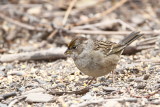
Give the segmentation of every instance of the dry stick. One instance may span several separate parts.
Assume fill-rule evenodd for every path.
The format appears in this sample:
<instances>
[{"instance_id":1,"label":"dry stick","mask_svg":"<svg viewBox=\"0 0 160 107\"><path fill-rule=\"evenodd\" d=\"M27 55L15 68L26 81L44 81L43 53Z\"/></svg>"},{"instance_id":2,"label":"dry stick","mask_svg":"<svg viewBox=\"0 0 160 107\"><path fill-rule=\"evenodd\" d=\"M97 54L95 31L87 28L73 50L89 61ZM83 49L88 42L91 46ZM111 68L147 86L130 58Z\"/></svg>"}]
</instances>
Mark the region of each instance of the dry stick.
<instances>
[{"instance_id":1,"label":"dry stick","mask_svg":"<svg viewBox=\"0 0 160 107\"><path fill-rule=\"evenodd\" d=\"M93 30L95 31L87 30L70 30L67 32L71 33L75 33L86 34L94 34L107 35L127 35L131 33L131 31L97 31ZM160 30L156 30L158 31L142 31L140 32L147 35L160 34Z\"/></svg>"},{"instance_id":2,"label":"dry stick","mask_svg":"<svg viewBox=\"0 0 160 107\"><path fill-rule=\"evenodd\" d=\"M95 21L103 17L104 16L105 16L110 13L117 9L129 0L122 0L116 4L112 7L105 11L99 14L94 17L90 18L86 20L81 21L72 25L72 24L66 27L71 27L71 28L75 25L80 25L90 22Z\"/></svg>"},{"instance_id":3,"label":"dry stick","mask_svg":"<svg viewBox=\"0 0 160 107\"><path fill-rule=\"evenodd\" d=\"M158 39L157 35L156 37L154 37L146 38L140 41L139 42L137 46L147 45L154 44L155 44Z\"/></svg>"},{"instance_id":4,"label":"dry stick","mask_svg":"<svg viewBox=\"0 0 160 107\"><path fill-rule=\"evenodd\" d=\"M58 29L55 29L55 30L51 32L52 33L48 36L47 40L49 40L53 38L58 31Z\"/></svg>"},{"instance_id":5,"label":"dry stick","mask_svg":"<svg viewBox=\"0 0 160 107\"><path fill-rule=\"evenodd\" d=\"M12 19L9 17L1 13L0 14L0 18L1 18L9 22L21 27L29 30L33 30L42 31L47 31L45 29L38 27L36 27L23 23L16 20Z\"/></svg>"},{"instance_id":6,"label":"dry stick","mask_svg":"<svg viewBox=\"0 0 160 107\"><path fill-rule=\"evenodd\" d=\"M26 98L26 96L20 96L20 97L16 99L11 102L10 103L8 106L9 107L14 107L12 106L21 100L22 100Z\"/></svg>"},{"instance_id":7,"label":"dry stick","mask_svg":"<svg viewBox=\"0 0 160 107\"><path fill-rule=\"evenodd\" d=\"M149 98L154 95L160 92L160 89L156 91L151 94L149 94L145 96L139 96L135 95L130 92L130 88L128 86L127 90L129 93L131 97L140 98Z\"/></svg>"},{"instance_id":8,"label":"dry stick","mask_svg":"<svg viewBox=\"0 0 160 107\"><path fill-rule=\"evenodd\" d=\"M62 23L63 26L66 24L67 20L72 9L77 0L73 0L70 4L66 12L63 20ZM47 39L49 40L52 39L59 30L57 29L56 29L53 31L52 32L48 37Z\"/></svg>"},{"instance_id":9,"label":"dry stick","mask_svg":"<svg viewBox=\"0 0 160 107\"><path fill-rule=\"evenodd\" d=\"M17 95L17 93L15 92L11 92L6 94L0 95L0 101L6 99Z\"/></svg>"},{"instance_id":10,"label":"dry stick","mask_svg":"<svg viewBox=\"0 0 160 107\"><path fill-rule=\"evenodd\" d=\"M67 10L63 19L62 23L63 27L66 23L70 13L71 13L71 11L73 7L77 1L78 0L72 0L72 1L69 6Z\"/></svg>"},{"instance_id":11,"label":"dry stick","mask_svg":"<svg viewBox=\"0 0 160 107\"><path fill-rule=\"evenodd\" d=\"M118 23L121 24L122 28L124 26L132 31L137 30L125 22L119 19L115 19L113 20L105 20L98 23L84 25L73 27L72 30L77 30L75 29L79 30L80 28L80 30L85 29L89 29L93 30L91 29L95 30L96 28L96 30L100 27L106 26L104 27L110 27L115 26L113 25Z\"/></svg>"},{"instance_id":12,"label":"dry stick","mask_svg":"<svg viewBox=\"0 0 160 107\"><path fill-rule=\"evenodd\" d=\"M125 22L119 19L118 19L114 21L118 21L116 22L119 23L123 26L125 26L131 30L133 31L136 30L136 29Z\"/></svg>"},{"instance_id":13,"label":"dry stick","mask_svg":"<svg viewBox=\"0 0 160 107\"><path fill-rule=\"evenodd\" d=\"M36 60L52 60L50 59L54 60L62 58L66 58L66 56L64 56L64 52L62 52L66 49L62 48L56 48L54 49L44 50L32 52L21 53L15 54L5 54L0 56L0 62L6 62L17 61L21 61Z\"/></svg>"},{"instance_id":14,"label":"dry stick","mask_svg":"<svg viewBox=\"0 0 160 107\"><path fill-rule=\"evenodd\" d=\"M82 89L77 91L63 92L56 92L50 91L49 93L53 95L59 95L60 96L66 94L70 94L83 95L87 93L87 91L88 93L90 88L88 87L86 87Z\"/></svg>"}]
</instances>

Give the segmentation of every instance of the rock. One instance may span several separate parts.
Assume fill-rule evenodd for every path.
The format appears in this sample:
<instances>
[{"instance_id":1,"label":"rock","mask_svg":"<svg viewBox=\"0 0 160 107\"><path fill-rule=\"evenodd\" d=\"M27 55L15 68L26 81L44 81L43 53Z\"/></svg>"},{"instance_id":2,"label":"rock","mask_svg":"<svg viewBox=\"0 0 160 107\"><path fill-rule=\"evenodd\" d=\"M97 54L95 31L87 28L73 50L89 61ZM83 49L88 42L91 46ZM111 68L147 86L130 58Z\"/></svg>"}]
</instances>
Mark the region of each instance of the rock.
<instances>
[{"instance_id":1,"label":"rock","mask_svg":"<svg viewBox=\"0 0 160 107\"><path fill-rule=\"evenodd\" d=\"M92 93L88 93L81 97L83 100L88 100L94 97L90 94Z\"/></svg>"},{"instance_id":2,"label":"rock","mask_svg":"<svg viewBox=\"0 0 160 107\"><path fill-rule=\"evenodd\" d=\"M0 71L5 71L5 67L4 66L0 66Z\"/></svg>"},{"instance_id":3,"label":"rock","mask_svg":"<svg viewBox=\"0 0 160 107\"><path fill-rule=\"evenodd\" d=\"M148 80L148 79L150 75L149 74L145 74L143 77L143 80Z\"/></svg>"},{"instance_id":4,"label":"rock","mask_svg":"<svg viewBox=\"0 0 160 107\"><path fill-rule=\"evenodd\" d=\"M26 95L26 101L31 103L36 102L40 103L44 103L48 102L53 101L54 96L53 98L53 96L49 94L37 93L30 93Z\"/></svg>"},{"instance_id":5,"label":"rock","mask_svg":"<svg viewBox=\"0 0 160 107\"><path fill-rule=\"evenodd\" d=\"M145 21L142 15L137 15L133 17L132 16L131 20L133 23L138 25L143 23Z\"/></svg>"},{"instance_id":6,"label":"rock","mask_svg":"<svg viewBox=\"0 0 160 107\"><path fill-rule=\"evenodd\" d=\"M110 100L108 101L104 104L103 103L102 107L122 107L120 103L118 101Z\"/></svg>"},{"instance_id":7,"label":"rock","mask_svg":"<svg viewBox=\"0 0 160 107\"><path fill-rule=\"evenodd\" d=\"M18 91L24 92L25 91L25 87L23 86L19 88L18 87Z\"/></svg>"},{"instance_id":8,"label":"rock","mask_svg":"<svg viewBox=\"0 0 160 107\"><path fill-rule=\"evenodd\" d=\"M26 95L32 93L41 93L47 91L45 89L41 88L36 88L31 90L30 90L23 93L22 94L22 95Z\"/></svg>"},{"instance_id":9,"label":"rock","mask_svg":"<svg viewBox=\"0 0 160 107\"><path fill-rule=\"evenodd\" d=\"M106 87L102 89L106 92L112 92L118 90L116 88L110 87Z\"/></svg>"},{"instance_id":10,"label":"rock","mask_svg":"<svg viewBox=\"0 0 160 107\"><path fill-rule=\"evenodd\" d=\"M108 81L107 82L111 84L112 82L113 84L113 79L108 79Z\"/></svg>"},{"instance_id":11,"label":"rock","mask_svg":"<svg viewBox=\"0 0 160 107\"><path fill-rule=\"evenodd\" d=\"M7 64L6 66L6 70L10 70L14 68L15 67L11 64Z\"/></svg>"},{"instance_id":12,"label":"rock","mask_svg":"<svg viewBox=\"0 0 160 107\"><path fill-rule=\"evenodd\" d=\"M135 103L139 100L136 98L124 98L116 100L121 103L130 102L131 103Z\"/></svg>"},{"instance_id":13,"label":"rock","mask_svg":"<svg viewBox=\"0 0 160 107\"><path fill-rule=\"evenodd\" d=\"M106 80L106 77L100 77L97 79L101 82L106 82L107 78Z\"/></svg>"},{"instance_id":14,"label":"rock","mask_svg":"<svg viewBox=\"0 0 160 107\"><path fill-rule=\"evenodd\" d=\"M0 103L0 107L8 107L6 104Z\"/></svg>"},{"instance_id":15,"label":"rock","mask_svg":"<svg viewBox=\"0 0 160 107\"><path fill-rule=\"evenodd\" d=\"M47 82L40 79L36 79L38 78L34 79L34 81L38 82L40 84L46 84Z\"/></svg>"},{"instance_id":16,"label":"rock","mask_svg":"<svg viewBox=\"0 0 160 107\"><path fill-rule=\"evenodd\" d=\"M137 77L139 78L135 78L134 81L138 83L143 82L143 81L142 77Z\"/></svg>"},{"instance_id":17,"label":"rock","mask_svg":"<svg viewBox=\"0 0 160 107\"><path fill-rule=\"evenodd\" d=\"M11 71L6 74L8 75L14 75L21 76L25 75L25 72L21 71Z\"/></svg>"},{"instance_id":18,"label":"rock","mask_svg":"<svg viewBox=\"0 0 160 107\"><path fill-rule=\"evenodd\" d=\"M6 76L4 75L6 74L2 71L0 71L0 77Z\"/></svg>"},{"instance_id":19,"label":"rock","mask_svg":"<svg viewBox=\"0 0 160 107\"><path fill-rule=\"evenodd\" d=\"M128 81L131 82L135 80L134 78L129 78Z\"/></svg>"},{"instance_id":20,"label":"rock","mask_svg":"<svg viewBox=\"0 0 160 107\"><path fill-rule=\"evenodd\" d=\"M139 83L136 87L138 89L144 89L146 86L147 85L143 83Z\"/></svg>"},{"instance_id":21,"label":"rock","mask_svg":"<svg viewBox=\"0 0 160 107\"><path fill-rule=\"evenodd\" d=\"M160 89L160 83L158 84L156 84L155 87L156 89Z\"/></svg>"},{"instance_id":22,"label":"rock","mask_svg":"<svg viewBox=\"0 0 160 107\"><path fill-rule=\"evenodd\" d=\"M134 74L138 74L140 72L139 69L135 68L134 69L130 69L130 72Z\"/></svg>"},{"instance_id":23,"label":"rock","mask_svg":"<svg viewBox=\"0 0 160 107\"><path fill-rule=\"evenodd\" d=\"M152 100L151 104L160 105L160 100L158 99L153 101Z\"/></svg>"},{"instance_id":24,"label":"rock","mask_svg":"<svg viewBox=\"0 0 160 107\"><path fill-rule=\"evenodd\" d=\"M160 72L160 69L157 69L156 72Z\"/></svg>"}]
</instances>

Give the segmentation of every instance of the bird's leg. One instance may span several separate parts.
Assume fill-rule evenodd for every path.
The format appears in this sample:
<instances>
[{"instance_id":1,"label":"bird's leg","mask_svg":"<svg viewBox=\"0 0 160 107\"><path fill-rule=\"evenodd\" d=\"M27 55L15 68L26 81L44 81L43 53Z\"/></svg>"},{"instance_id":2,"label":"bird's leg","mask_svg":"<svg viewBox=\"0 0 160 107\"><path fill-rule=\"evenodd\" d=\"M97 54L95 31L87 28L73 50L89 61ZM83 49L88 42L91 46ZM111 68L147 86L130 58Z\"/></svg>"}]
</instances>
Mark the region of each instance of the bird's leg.
<instances>
[{"instance_id":1,"label":"bird's leg","mask_svg":"<svg viewBox=\"0 0 160 107\"><path fill-rule=\"evenodd\" d=\"M112 80L114 84L115 82L115 75L113 70L112 72Z\"/></svg>"},{"instance_id":2,"label":"bird's leg","mask_svg":"<svg viewBox=\"0 0 160 107\"><path fill-rule=\"evenodd\" d=\"M87 82L87 86L89 86L95 78L94 76L92 79L91 79Z\"/></svg>"}]
</instances>

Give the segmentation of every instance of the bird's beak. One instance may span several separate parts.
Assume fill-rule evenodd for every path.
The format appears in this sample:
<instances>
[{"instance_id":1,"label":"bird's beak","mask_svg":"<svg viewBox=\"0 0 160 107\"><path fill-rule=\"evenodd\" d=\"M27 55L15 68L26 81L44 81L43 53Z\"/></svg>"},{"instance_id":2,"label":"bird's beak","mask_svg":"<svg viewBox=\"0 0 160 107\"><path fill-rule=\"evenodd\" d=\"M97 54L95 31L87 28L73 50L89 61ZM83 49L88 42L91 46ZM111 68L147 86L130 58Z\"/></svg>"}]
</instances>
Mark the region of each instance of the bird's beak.
<instances>
[{"instance_id":1,"label":"bird's beak","mask_svg":"<svg viewBox=\"0 0 160 107\"><path fill-rule=\"evenodd\" d=\"M67 55L71 54L72 52L70 50L66 50L64 54Z\"/></svg>"}]
</instances>

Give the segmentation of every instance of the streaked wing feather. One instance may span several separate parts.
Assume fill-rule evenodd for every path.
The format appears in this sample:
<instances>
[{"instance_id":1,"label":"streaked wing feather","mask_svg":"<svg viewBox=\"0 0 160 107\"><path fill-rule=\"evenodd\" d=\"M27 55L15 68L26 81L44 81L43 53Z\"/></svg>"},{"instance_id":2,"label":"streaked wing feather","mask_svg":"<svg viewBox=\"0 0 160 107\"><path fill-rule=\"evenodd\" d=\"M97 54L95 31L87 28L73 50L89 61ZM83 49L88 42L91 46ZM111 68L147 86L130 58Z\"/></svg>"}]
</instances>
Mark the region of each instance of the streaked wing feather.
<instances>
[{"instance_id":1,"label":"streaked wing feather","mask_svg":"<svg viewBox=\"0 0 160 107\"><path fill-rule=\"evenodd\" d=\"M95 46L94 50L99 50L103 52L104 54L108 55L109 53L113 53L111 52L115 49L114 48L117 44L113 42L107 41L97 41L95 42Z\"/></svg>"}]
</instances>

